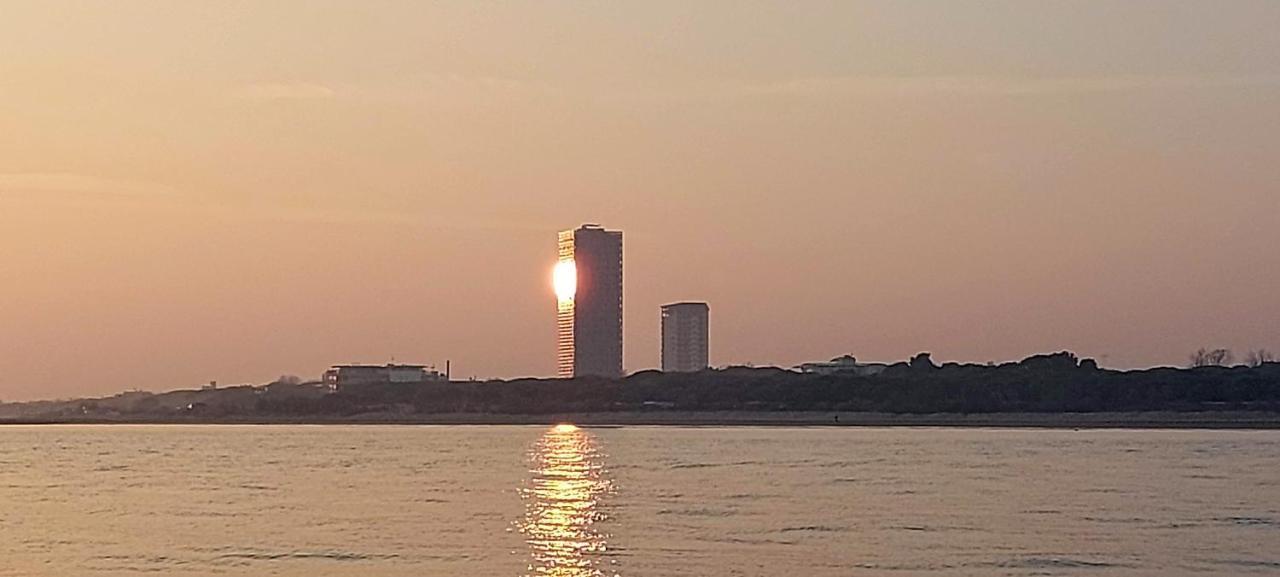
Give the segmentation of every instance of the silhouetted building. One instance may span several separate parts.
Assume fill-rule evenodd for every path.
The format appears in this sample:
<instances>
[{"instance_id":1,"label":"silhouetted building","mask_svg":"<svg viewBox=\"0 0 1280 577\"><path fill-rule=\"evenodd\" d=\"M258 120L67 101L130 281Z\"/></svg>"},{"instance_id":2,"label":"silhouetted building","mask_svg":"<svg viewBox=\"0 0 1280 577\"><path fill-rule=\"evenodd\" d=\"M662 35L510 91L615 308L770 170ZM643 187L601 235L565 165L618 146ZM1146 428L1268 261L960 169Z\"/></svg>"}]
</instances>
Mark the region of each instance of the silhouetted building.
<instances>
[{"instance_id":1,"label":"silhouetted building","mask_svg":"<svg viewBox=\"0 0 1280 577\"><path fill-rule=\"evenodd\" d=\"M816 362L800 364L798 368L802 373L821 375L838 375L871 376L877 375L887 370L887 365L878 363L864 364L858 362L856 358L850 355L845 355L833 359L828 362Z\"/></svg>"},{"instance_id":2,"label":"silhouetted building","mask_svg":"<svg viewBox=\"0 0 1280 577\"><path fill-rule=\"evenodd\" d=\"M701 302L685 302L666 305L661 307L661 331L662 335L661 364L663 372L694 372L706 369L709 365L709 305Z\"/></svg>"},{"instance_id":3,"label":"silhouetted building","mask_svg":"<svg viewBox=\"0 0 1280 577\"><path fill-rule=\"evenodd\" d=\"M555 280L558 305L557 336L557 375L561 377L588 376L620 377L623 373L623 265L622 232L606 230L597 225L585 225L577 229L560 232Z\"/></svg>"},{"instance_id":4,"label":"silhouetted building","mask_svg":"<svg viewBox=\"0 0 1280 577\"><path fill-rule=\"evenodd\" d=\"M446 376L433 368L422 365L407 365L390 364L386 365L337 365L324 372L323 381L331 390L337 391L350 386L380 385L402 383L442 382L447 380Z\"/></svg>"}]
</instances>

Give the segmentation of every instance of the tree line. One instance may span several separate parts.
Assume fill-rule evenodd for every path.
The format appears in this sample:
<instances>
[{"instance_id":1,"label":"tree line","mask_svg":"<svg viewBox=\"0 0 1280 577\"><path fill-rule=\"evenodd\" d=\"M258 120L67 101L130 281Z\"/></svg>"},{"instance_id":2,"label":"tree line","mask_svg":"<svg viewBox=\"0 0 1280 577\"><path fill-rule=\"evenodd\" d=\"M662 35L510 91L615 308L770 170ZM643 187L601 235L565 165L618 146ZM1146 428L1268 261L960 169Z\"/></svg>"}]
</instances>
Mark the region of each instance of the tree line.
<instances>
[{"instance_id":1,"label":"tree line","mask_svg":"<svg viewBox=\"0 0 1280 577\"><path fill-rule=\"evenodd\" d=\"M362 387L308 400L262 400L257 409L267 413L349 415L374 412L543 414L548 413L670 410L681 411L856 411L904 413L1094 412L1241 410L1280 411L1280 364L1268 362L1249 367L1201 366L1188 369L1164 368L1136 371L1101 370L1092 360L1082 360L1070 353L1058 353L995 366L951 363L936 367L926 356L892 366L876 376L802 374L775 368L735 368L688 373L641 372L622 379L548 379Z\"/></svg>"}]
</instances>

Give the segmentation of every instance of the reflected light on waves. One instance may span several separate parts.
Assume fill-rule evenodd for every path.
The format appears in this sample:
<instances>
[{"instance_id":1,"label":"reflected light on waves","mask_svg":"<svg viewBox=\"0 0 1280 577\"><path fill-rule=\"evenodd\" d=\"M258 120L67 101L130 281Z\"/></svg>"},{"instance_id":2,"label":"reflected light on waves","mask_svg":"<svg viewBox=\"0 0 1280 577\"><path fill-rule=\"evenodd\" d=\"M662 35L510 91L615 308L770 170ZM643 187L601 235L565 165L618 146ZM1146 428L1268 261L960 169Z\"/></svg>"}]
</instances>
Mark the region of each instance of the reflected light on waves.
<instances>
[{"instance_id":1,"label":"reflected light on waves","mask_svg":"<svg viewBox=\"0 0 1280 577\"><path fill-rule=\"evenodd\" d=\"M573 425L557 425L542 436L531 450L531 478L521 492L525 507L525 517L519 526L531 553L528 576L572 577L589 577L618 576L612 568L600 569L608 553L607 534L596 529L596 524L607 518L600 506L600 499L612 491L612 484L606 473L603 463L604 456L592 435Z\"/></svg>"}]
</instances>

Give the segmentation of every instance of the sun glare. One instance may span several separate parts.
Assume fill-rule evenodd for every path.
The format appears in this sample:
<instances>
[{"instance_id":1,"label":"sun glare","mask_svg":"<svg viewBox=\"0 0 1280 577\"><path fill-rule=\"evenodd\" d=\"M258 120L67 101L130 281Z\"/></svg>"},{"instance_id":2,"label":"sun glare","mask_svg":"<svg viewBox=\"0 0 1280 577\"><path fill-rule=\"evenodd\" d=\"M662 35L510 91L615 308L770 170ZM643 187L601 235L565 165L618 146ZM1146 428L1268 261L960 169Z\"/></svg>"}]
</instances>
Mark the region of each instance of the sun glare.
<instances>
[{"instance_id":1,"label":"sun glare","mask_svg":"<svg viewBox=\"0 0 1280 577\"><path fill-rule=\"evenodd\" d=\"M580 428L572 424L557 424L553 429L554 432L563 434L566 433L571 433L576 431Z\"/></svg>"},{"instance_id":2,"label":"sun glare","mask_svg":"<svg viewBox=\"0 0 1280 577\"><path fill-rule=\"evenodd\" d=\"M554 269L553 276L553 280L554 288L557 298L561 302L566 302L572 300L576 294L577 282L577 276L576 265L573 260L565 260L557 263Z\"/></svg>"}]
</instances>

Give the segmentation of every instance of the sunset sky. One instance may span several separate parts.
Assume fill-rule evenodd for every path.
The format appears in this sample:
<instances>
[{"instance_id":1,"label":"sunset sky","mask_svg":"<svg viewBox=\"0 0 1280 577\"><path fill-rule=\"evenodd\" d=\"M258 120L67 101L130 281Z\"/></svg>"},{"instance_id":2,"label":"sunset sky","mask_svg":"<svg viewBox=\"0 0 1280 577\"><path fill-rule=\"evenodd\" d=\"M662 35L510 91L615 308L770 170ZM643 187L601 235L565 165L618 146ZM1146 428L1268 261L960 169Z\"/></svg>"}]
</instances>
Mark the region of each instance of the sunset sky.
<instances>
[{"instance_id":1,"label":"sunset sky","mask_svg":"<svg viewBox=\"0 0 1280 577\"><path fill-rule=\"evenodd\" d=\"M1199 346L1280 349L1280 1L1075 1L693 2L61 1L0 0L0 400L19 400L267 381L286 373L316 378L330 363L453 361L455 378L553 374L556 301L550 283L558 230L593 221L626 232L626 370L657 366L659 305L681 299L711 302L713 364L793 364L851 353L864 360L898 360L928 350L939 360L1002 361L1065 348L1118 368L1182 363Z\"/></svg>"}]
</instances>

